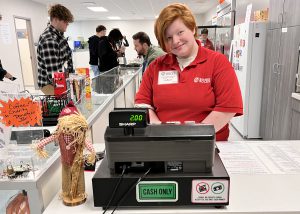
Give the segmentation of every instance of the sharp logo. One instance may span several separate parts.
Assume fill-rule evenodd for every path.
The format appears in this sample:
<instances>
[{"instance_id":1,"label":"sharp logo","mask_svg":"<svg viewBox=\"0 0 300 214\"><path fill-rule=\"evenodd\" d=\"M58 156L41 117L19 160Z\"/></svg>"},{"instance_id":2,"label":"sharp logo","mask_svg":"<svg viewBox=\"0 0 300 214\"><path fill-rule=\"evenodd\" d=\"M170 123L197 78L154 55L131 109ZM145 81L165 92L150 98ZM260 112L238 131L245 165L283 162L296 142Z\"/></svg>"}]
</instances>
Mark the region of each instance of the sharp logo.
<instances>
[{"instance_id":1,"label":"sharp logo","mask_svg":"<svg viewBox=\"0 0 300 214\"><path fill-rule=\"evenodd\" d=\"M130 123L119 123L119 126L133 126L137 124L134 122Z\"/></svg>"}]
</instances>

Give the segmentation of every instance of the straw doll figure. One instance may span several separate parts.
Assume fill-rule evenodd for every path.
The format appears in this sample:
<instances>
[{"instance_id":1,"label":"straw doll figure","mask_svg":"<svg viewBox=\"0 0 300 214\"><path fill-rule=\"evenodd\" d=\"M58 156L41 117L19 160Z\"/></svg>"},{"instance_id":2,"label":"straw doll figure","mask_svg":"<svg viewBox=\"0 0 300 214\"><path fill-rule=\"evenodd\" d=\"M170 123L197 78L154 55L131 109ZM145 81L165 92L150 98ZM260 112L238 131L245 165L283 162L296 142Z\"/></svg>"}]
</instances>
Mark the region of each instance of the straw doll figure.
<instances>
[{"instance_id":1,"label":"straw doll figure","mask_svg":"<svg viewBox=\"0 0 300 214\"><path fill-rule=\"evenodd\" d=\"M49 143L57 141L60 147L62 168L62 191L61 196L64 204L68 206L75 206L84 203L86 200L85 186L84 175L84 160L83 151L85 146L88 149L90 153L87 158L86 162L90 164L94 164L95 160L95 152L93 147L91 143L86 140L86 134L88 129L88 125L86 119L79 112L73 102L71 101L61 112L58 119L58 123L57 128L53 135L42 140L36 145L37 154L41 157L47 157L47 154L43 147Z\"/></svg>"}]
</instances>

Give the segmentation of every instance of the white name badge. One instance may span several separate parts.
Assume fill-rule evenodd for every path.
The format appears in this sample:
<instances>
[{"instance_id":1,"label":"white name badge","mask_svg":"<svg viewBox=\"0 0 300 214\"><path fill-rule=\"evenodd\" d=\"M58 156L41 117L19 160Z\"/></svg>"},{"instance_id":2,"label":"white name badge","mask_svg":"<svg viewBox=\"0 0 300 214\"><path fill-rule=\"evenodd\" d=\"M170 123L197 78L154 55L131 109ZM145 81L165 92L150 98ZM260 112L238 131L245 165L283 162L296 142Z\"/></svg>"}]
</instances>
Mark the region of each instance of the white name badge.
<instances>
[{"instance_id":1,"label":"white name badge","mask_svg":"<svg viewBox=\"0 0 300 214\"><path fill-rule=\"evenodd\" d=\"M158 81L158 85L167 84L171 84L178 83L178 71L174 70L170 70L172 71L159 71Z\"/></svg>"}]
</instances>

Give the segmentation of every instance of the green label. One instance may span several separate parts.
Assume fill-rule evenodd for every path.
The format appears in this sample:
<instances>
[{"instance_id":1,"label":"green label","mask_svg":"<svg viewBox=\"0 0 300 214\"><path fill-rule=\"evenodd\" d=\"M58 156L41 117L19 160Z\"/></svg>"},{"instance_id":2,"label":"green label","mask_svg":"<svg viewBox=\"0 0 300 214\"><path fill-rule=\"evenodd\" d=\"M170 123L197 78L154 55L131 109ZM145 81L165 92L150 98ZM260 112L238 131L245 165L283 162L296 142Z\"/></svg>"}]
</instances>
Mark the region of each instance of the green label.
<instances>
[{"instance_id":1,"label":"green label","mask_svg":"<svg viewBox=\"0 0 300 214\"><path fill-rule=\"evenodd\" d=\"M171 181L141 181L137 186L136 193L137 201L140 202L176 202L178 199L178 186L177 182Z\"/></svg>"}]
</instances>

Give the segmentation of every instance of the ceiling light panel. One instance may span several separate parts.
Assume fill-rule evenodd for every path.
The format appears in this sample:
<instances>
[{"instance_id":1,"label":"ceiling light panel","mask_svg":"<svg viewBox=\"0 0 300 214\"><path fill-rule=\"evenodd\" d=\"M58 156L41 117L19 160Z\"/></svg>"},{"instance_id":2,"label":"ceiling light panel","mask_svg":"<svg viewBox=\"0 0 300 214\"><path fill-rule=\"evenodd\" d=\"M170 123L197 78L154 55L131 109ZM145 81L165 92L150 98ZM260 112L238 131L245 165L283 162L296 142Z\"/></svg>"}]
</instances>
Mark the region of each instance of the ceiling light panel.
<instances>
[{"instance_id":1,"label":"ceiling light panel","mask_svg":"<svg viewBox=\"0 0 300 214\"><path fill-rule=\"evenodd\" d=\"M87 7L88 9L94 12L107 12L108 10L103 7Z\"/></svg>"},{"instance_id":2,"label":"ceiling light panel","mask_svg":"<svg viewBox=\"0 0 300 214\"><path fill-rule=\"evenodd\" d=\"M81 2L82 5L88 7L89 6L93 6L97 4L94 2Z\"/></svg>"},{"instance_id":3,"label":"ceiling light panel","mask_svg":"<svg viewBox=\"0 0 300 214\"><path fill-rule=\"evenodd\" d=\"M120 20L121 18L117 16L110 16L106 18L109 18L107 19L116 20Z\"/></svg>"}]
</instances>

